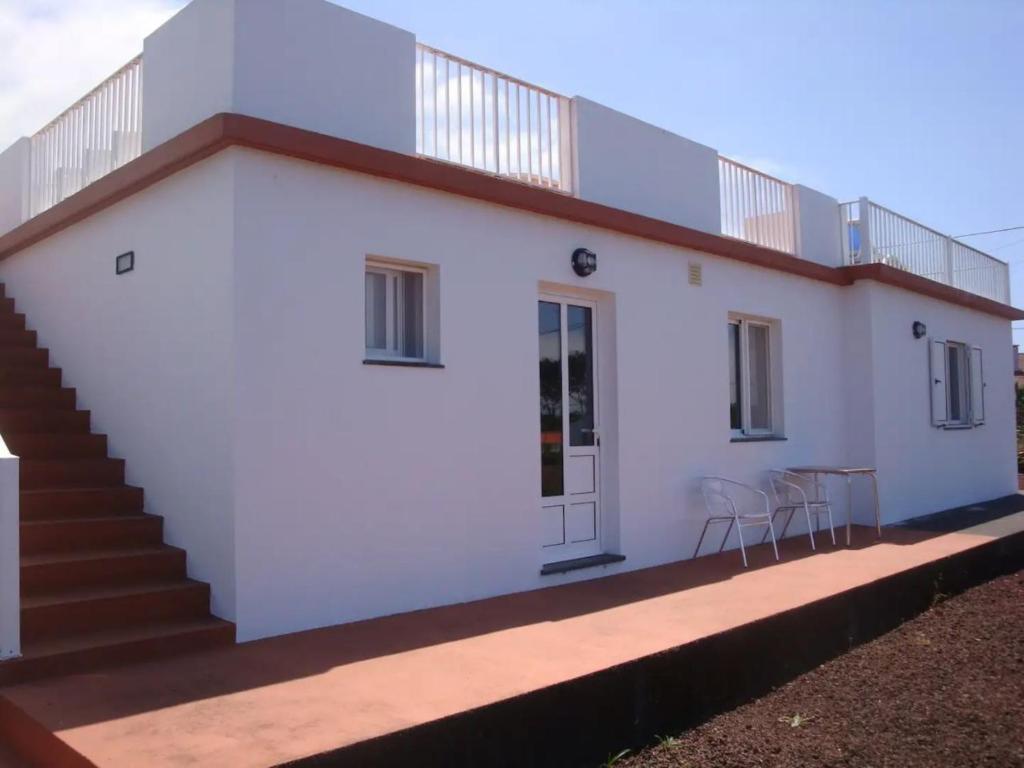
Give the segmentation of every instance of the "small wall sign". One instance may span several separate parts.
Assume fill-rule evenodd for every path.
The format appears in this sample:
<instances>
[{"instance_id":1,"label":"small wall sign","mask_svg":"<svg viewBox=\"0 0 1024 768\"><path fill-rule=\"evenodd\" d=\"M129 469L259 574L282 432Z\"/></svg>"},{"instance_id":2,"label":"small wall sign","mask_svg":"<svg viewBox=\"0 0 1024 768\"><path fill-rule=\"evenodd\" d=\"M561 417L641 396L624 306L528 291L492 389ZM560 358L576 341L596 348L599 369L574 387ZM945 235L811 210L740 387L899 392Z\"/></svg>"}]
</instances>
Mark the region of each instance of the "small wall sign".
<instances>
[{"instance_id":1,"label":"small wall sign","mask_svg":"<svg viewBox=\"0 0 1024 768\"><path fill-rule=\"evenodd\" d=\"M130 251L116 257L115 267L116 269L116 274L119 275L132 271L134 268L134 251Z\"/></svg>"}]
</instances>

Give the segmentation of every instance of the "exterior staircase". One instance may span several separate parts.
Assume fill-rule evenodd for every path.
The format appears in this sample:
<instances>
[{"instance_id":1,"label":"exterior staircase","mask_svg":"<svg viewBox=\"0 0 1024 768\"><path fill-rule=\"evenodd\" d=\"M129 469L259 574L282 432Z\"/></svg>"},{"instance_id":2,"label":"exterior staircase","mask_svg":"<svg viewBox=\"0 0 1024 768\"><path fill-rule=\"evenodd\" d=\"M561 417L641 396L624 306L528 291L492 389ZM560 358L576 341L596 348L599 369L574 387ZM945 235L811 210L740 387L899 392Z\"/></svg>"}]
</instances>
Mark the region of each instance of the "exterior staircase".
<instances>
[{"instance_id":1,"label":"exterior staircase","mask_svg":"<svg viewBox=\"0 0 1024 768\"><path fill-rule=\"evenodd\" d=\"M85 671L106 663L140 660L234 641L234 625L210 615L210 585L186 578L186 552L163 543L162 518L143 513L143 489L125 484L125 460L108 457L107 436L90 432L90 412L76 409L76 390L63 387L61 369L50 367L48 350L37 347L36 333L26 329L26 321L0 283L0 433L12 453L20 457L20 504L22 657L0 663L0 685L47 675Z\"/></svg>"}]
</instances>

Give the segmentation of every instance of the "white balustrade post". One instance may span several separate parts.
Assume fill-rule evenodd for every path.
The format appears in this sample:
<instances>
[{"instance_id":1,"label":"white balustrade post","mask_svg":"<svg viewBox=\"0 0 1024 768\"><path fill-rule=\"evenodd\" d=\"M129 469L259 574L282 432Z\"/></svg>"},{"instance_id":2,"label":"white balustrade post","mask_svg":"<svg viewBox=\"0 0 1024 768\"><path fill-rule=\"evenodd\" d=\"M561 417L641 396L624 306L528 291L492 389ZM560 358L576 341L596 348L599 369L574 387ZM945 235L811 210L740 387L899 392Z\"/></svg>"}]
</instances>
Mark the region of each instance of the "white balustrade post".
<instances>
[{"instance_id":1,"label":"white balustrade post","mask_svg":"<svg viewBox=\"0 0 1024 768\"><path fill-rule=\"evenodd\" d=\"M20 138L8 148L0 153L0 236L18 226L29 217L31 140L27 138Z\"/></svg>"},{"instance_id":2,"label":"white balustrade post","mask_svg":"<svg viewBox=\"0 0 1024 768\"><path fill-rule=\"evenodd\" d=\"M577 125L575 99L559 99L559 130L560 173L566 183L565 189L579 198L579 190L578 169L579 165L578 154Z\"/></svg>"},{"instance_id":3,"label":"white balustrade post","mask_svg":"<svg viewBox=\"0 0 1024 768\"><path fill-rule=\"evenodd\" d=\"M20 545L19 478L19 459L11 454L0 439L0 660L20 656Z\"/></svg>"},{"instance_id":4,"label":"white balustrade post","mask_svg":"<svg viewBox=\"0 0 1024 768\"><path fill-rule=\"evenodd\" d=\"M870 221L870 208L871 204L867 197L860 197L858 203L858 224L859 246L857 257L857 263L868 264L873 262L873 256Z\"/></svg>"},{"instance_id":5,"label":"white balustrade post","mask_svg":"<svg viewBox=\"0 0 1024 768\"><path fill-rule=\"evenodd\" d=\"M945 240L945 281L947 285L954 286L953 254L953 239L946 235Z\"/></svg>"}]
</instances>

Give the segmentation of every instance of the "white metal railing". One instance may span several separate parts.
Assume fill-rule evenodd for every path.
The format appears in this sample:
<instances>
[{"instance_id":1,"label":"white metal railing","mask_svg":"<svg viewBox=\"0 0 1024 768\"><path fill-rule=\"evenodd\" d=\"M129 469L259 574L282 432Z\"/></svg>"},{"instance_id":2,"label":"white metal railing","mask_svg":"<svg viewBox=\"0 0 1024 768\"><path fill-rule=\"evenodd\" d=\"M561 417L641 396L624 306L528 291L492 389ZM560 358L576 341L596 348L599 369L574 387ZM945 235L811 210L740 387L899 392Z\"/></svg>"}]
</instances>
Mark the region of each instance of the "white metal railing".
<instances>
[{"instance_id":1,"label":"white metal railing","mask_svg":"<svg viewBox=\"0 0 1024 768\"><path fill-rule=\"evenodd\" d=\"M1005 303L1010 303L1009 274L1009 264L950 237L952 286Z\"/></svg>"},{"instance_id":2,"label":"white metal railing","mask_svg":"<svg viewBox=\"0 0 1024 768\"><path fill-rule=\"evenodd\" d=\"M1009 303L1009 269L1006 263L940 232L862 197L859 201L840 204L840 215L845 264L881 263L1003 303Z\"/></svg>"},{"instance_id":3,"label":"white metal railing","mask_svg":"<svg viewBox=\"0 0 1024 768\"><path fill-rule=\"evenodd\" d=\"M792 254L796 254L796 223L794 193L791 185L778 179L730 159L719 156L721 225L723 234L769 248Z\"/></svg>"},{"instance_id":4,"label":"white metal railing","mask_svg":"<svg viewBox=\"0 0 1024 768\"><path fill-rule=\"evenodd\" d=\"M142 72L142 59L140 55L124 66L33 136L31 140L30 185L30 215L35 216L141 154Z\"/></svg>"},{"instance_id":5,"label":"white metal railing","mask_svg":"<svg viewBox=\"0 0 1024 768\"><path fill-rule=\"evenodd\" d=\"M573 184L573 155L569 98L421 44L417 44L416 75L417 152L422 155L562 192L571 192Z\"/></svg>"}]
</instances>

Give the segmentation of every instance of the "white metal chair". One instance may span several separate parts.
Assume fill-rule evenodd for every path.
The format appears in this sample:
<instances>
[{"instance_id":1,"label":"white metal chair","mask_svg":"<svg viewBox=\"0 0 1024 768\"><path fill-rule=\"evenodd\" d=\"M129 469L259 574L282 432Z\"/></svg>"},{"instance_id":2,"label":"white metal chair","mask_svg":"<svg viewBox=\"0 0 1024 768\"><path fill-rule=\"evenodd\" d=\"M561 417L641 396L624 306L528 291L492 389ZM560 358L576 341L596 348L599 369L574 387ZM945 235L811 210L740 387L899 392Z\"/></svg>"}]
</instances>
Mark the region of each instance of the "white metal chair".
<instances>
[{"instance_id":1,"label":"white metal chair","mask_svg":"<svg viewBox=\"0 0 1024 768\"><path fill-rule=\"evenodd\" d=\"M751 486L721 477L703 477L701 481L701 490L709 516L705 524L692 557L696 558L708 528L712 522L728 522L729 524L718 552L723 551L734 524L736 528L744 567L748 567L747 559L742 531L744 527L759 526L767 526L766 535L770 534L776 561L780 560L774 532L773 519L768 496L765 492ZM763 501L764 511L748 512L741 512L736 498L740 495L753 502L758 509Z\"/></svg>"},{"instance_id":2,"label":"white metal chair","mask_svg":"<svg viewBox=\"0 0 1024 768\"><path fill-rule=\"evenodd\" d=\"M826 487L814 478L787 470L769 470L769 483L775 504L775 508L772 514L773 519L780 513L789 513L779 538L784 538L790 524L798 509L804 510L812 550L816 550L814 534L821 529L821 515L826 513L833 545L836 545L831 506ZM811 522L812 514L815 519L815 527Z\"/></svg>"}]
</instances>

